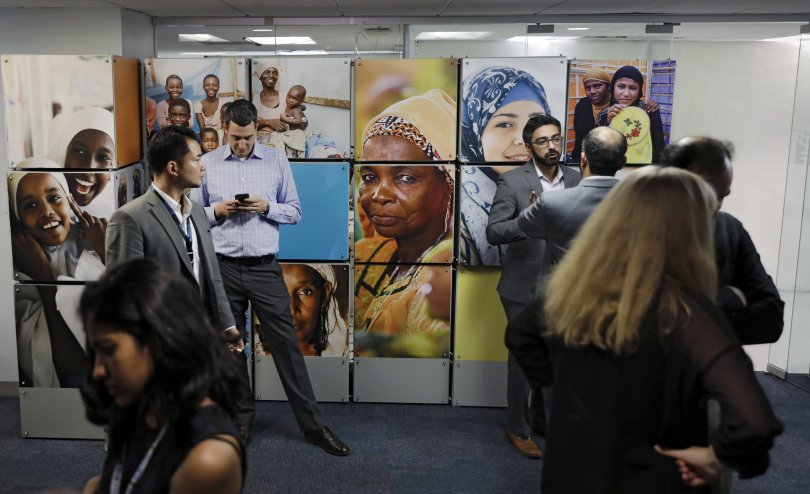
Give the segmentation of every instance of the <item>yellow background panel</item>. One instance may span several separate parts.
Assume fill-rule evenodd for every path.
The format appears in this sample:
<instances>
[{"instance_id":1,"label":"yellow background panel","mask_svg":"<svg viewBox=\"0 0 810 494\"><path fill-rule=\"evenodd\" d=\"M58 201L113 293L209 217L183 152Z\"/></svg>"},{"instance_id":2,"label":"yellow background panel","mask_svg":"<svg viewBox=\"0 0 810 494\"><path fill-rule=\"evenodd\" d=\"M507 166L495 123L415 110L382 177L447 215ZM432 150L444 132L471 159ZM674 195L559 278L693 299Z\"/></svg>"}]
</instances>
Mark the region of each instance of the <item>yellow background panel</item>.
<instances>
[{"instance_id":1,"label":"yellow background panel","mask_svg":"<svg viewBox=\"0 0 810 494\"><path fill-rule=\"evenodd\" d=\"M460 268L457 272L455 324L455 356L463 361L507 361L507 351L503 342L506 319L496 288L500 275L500 269L480 269L472 270Z\"/></svg>"}]
</instances>

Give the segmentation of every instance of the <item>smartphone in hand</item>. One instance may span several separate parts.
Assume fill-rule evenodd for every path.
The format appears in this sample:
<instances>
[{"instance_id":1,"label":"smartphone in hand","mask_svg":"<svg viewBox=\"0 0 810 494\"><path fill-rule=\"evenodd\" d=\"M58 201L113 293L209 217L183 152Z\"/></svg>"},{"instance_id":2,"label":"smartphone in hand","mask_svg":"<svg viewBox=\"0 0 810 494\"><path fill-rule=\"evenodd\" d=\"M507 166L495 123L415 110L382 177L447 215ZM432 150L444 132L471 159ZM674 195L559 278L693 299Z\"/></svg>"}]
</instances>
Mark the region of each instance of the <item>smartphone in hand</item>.
<instances>
[{"instance_id":1,"label":"smartphone in hand","mask_svg":"<svg viewBox=\"0 0 810 494\"><path fill-rule=\"evenodd\" d=\"M240 193L235 195L235 199L240 202L243 202L248 198L249 194L247 193Z\"/></svg>"}]
</instances>

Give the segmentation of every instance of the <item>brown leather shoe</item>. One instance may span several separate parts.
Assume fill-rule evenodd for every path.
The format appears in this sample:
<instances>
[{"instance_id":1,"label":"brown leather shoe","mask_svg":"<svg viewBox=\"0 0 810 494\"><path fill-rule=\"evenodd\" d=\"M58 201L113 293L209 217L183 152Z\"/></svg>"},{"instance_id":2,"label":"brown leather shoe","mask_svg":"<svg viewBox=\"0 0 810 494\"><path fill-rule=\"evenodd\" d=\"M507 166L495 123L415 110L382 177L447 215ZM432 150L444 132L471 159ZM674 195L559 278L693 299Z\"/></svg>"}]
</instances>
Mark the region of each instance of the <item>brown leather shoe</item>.
<instances>
[{"instance_id":1,"label":"brown leather shoe","mask_svg":"<svg viewBox=\"0 0 810 494\"><path fill-rule=\"evenodd\" d=\"M538 459L542 457L542 452L535 442L530 437L522 438L510 432L507 432L507 436L510 442L521 455L531 458L535 458Z\"/></svg>"}]
</instances>

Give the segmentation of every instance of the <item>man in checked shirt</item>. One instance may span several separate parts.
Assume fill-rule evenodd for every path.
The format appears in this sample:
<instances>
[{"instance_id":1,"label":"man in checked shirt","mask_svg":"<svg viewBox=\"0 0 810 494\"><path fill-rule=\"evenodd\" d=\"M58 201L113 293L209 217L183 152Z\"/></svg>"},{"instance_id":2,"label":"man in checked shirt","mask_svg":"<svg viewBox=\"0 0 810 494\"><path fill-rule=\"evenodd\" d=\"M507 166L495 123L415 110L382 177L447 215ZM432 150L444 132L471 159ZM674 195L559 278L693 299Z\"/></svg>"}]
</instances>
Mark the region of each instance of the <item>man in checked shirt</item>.
<instances>
[{"instance_id":1,"label":"man in checked shirt","mask_svg":"<svg viewBox=\"0 0 810 494\"><path fill-rule=\"evenodd\" d=\"M262 344L270 351L293 412L306 441L317 445L329 453L341 456L349 454L349 448L323 424L302 354L299 349L290 309L290 300L276 256L279 248L279 224L295 224L301 219L301 207L289 163L283 152L255 142L257 127L257 111L254 105L245 99L232 102L225 115L227 143L200 159L208 170L200 188L193 190L192 198L202 204L207 214L225 288L237 327L245 328L245 312L250 301L264 329ZM255 414L255 406L246 366L242 365L244 386L238 390L237 415L240 431L246 439L249 435Z\"/></svg>"}]
</instances>

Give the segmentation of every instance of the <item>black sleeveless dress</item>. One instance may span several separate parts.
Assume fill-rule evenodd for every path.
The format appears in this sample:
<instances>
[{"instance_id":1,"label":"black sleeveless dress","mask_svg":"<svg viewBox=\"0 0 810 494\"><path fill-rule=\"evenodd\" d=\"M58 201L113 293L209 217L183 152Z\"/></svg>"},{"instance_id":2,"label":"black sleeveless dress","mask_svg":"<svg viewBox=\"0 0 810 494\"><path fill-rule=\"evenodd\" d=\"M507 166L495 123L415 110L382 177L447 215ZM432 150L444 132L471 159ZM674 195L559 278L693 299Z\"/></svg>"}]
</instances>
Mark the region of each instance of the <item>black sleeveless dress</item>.
<instances>
[{"instance_id":1,"label":"black sleeveless dress","mask_svg":"<svg viewBox=\"0 0 810 494\"><path fill-rule=\"evenodd\" d=\"M194 414L189 417L190 433L186 440L181 440L175 430L169 429L155 450L151 459L142 476L134 486L132 493L156 494L169 492L171 479L191 449L204 440L215 439L219 435L233 436L239 444L238 452L241 463L243 483L246 471L246 459L243 445L234 421L218 404L198 408ZM134 430L127 445L123 465L120 492L124 493L133 474L160 432L160 429L151 429L143 425ZM109 453L106 457L101 480L100 493L109 494L114 467L122 459Z\"/></svg>"}]
</instances>

